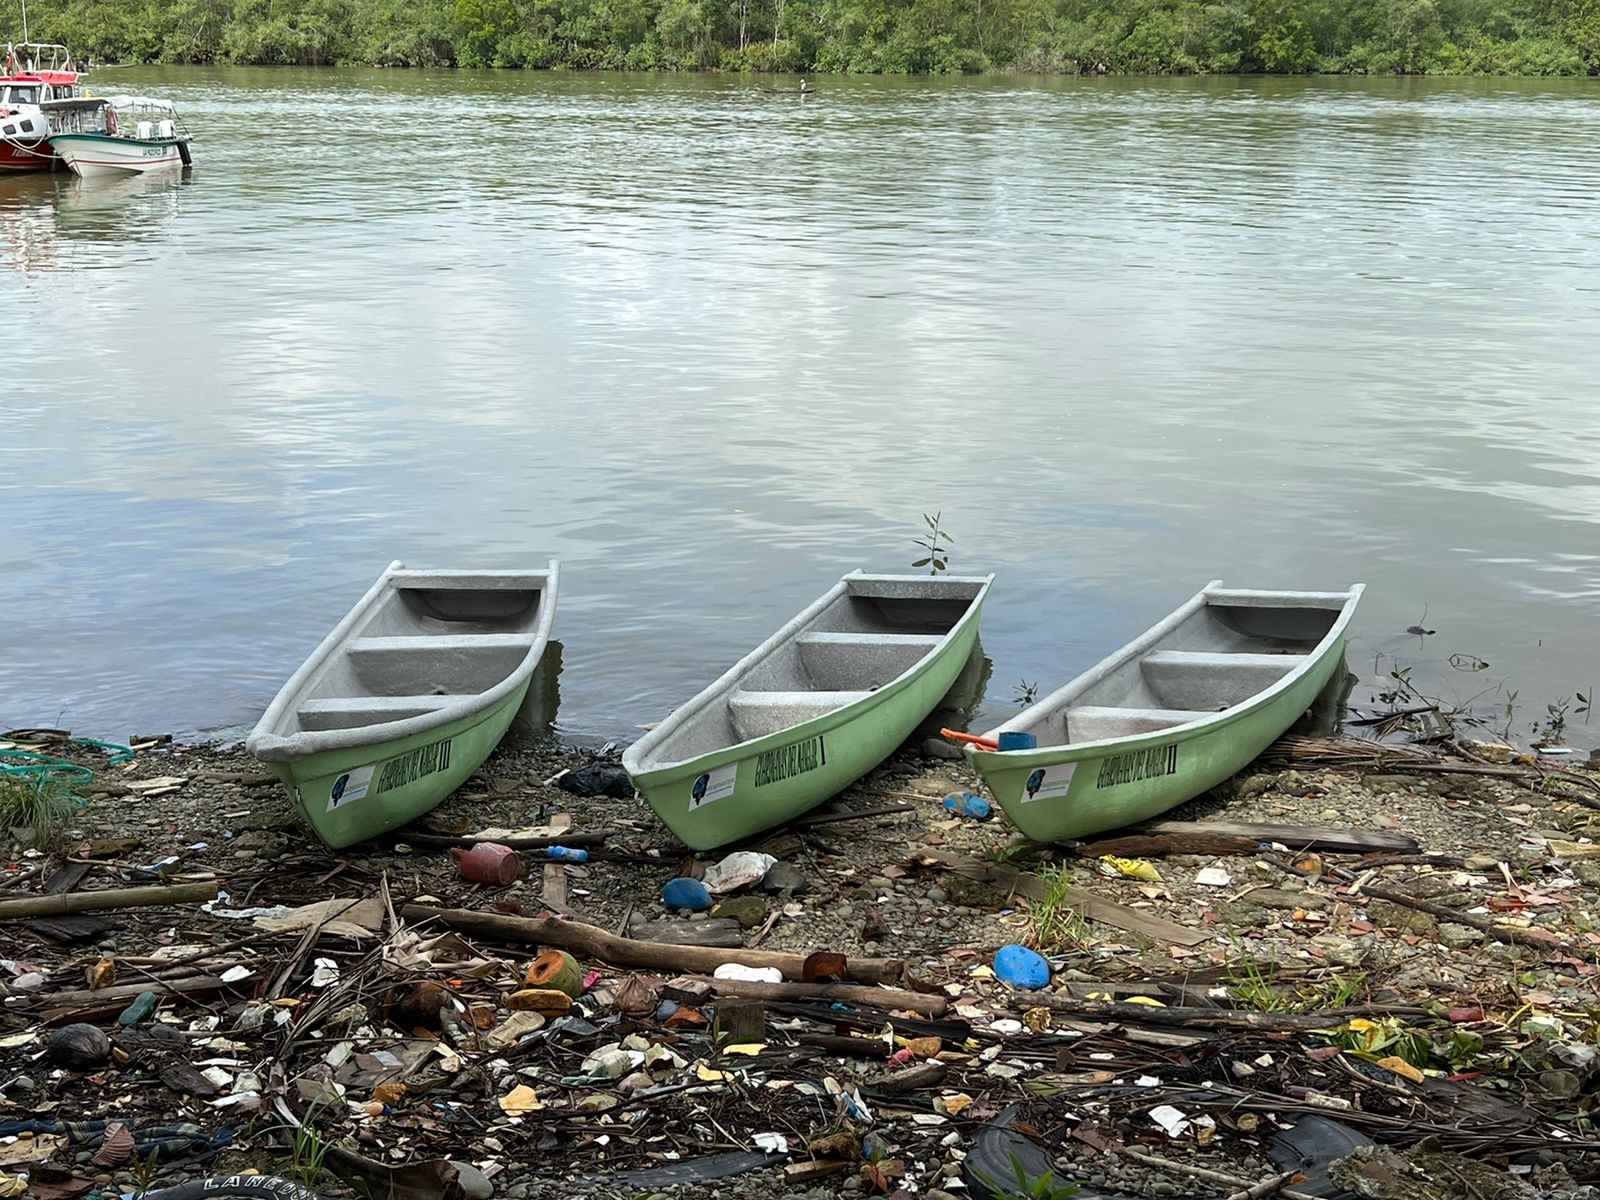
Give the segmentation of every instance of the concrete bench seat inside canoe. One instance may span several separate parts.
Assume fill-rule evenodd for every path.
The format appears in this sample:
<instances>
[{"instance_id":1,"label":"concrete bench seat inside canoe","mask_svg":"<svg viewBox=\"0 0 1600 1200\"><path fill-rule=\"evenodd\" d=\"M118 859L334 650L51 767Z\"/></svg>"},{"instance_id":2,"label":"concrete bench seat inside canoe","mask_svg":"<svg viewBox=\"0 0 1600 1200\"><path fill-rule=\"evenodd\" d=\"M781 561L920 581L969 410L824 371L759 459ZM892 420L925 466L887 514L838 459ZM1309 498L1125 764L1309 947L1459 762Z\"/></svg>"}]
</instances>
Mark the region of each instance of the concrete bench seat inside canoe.
<instances>
[{"instance_id":1,"label":"concrete bench seat inside canoe","mask_svg":"<svg viewBox=\"0 0 1600 1200\"><path fill-rule=\"evenodd\" d=\"M246 747L282 777L310 824L330 845L341 846L397 826L432 808L473 771L500 740L523 700L547 644L554 617L557 571L554 561L546 569L505 571L412 570L395 563L332 631L282 689L252 733Z\"/></svg>"},{"instance_id":2,"label":"concrete bench seat inside canoe","mask_svg":"<svg viewBox=\"0 0 1600 1200\"><path fill-rule=\"evenodd\" d=\"M694 849L708 849L777 825L825 801L888 756L944 696L974 650L981 606L991 578L868 575L857 572L847 576L698 695L681 706L625 752L624 763L637 787L676 834Z\"/></svg>"},{"instance_id":3,"label":"concrete bench seat inside canoe","mask_svg":"<svg viewBox=\"0 0 1600 1200\"><path fill-rule=\"evenodd\" d=\"M1245 765L1307 710L1342 662L1347 627L1363 589L1360 584L1341 592L1235 590L1213 583L1139 637L986 735L1015 730L1035 735L1036 748L1003 752L971 747L966 752L1017 827L1037 841L1076 838L1152 817L1214 785Z\"/></svg>"}]
</instances>

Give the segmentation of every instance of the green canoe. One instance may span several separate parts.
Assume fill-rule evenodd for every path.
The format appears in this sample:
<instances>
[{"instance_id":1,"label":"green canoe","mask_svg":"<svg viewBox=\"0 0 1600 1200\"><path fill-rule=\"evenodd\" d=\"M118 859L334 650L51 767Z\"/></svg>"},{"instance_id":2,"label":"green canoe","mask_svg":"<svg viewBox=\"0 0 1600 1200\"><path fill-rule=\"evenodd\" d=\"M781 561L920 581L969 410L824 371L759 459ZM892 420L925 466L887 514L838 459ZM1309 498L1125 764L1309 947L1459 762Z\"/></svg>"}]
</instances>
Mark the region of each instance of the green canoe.
<instances>
[{"instance_id":1,"label":"green canoe","mask_svg":"<svg viewBox=\"0 0 1600 1200\"><path fill-rule=\"evenodd\" d=\"M1364 585L1333 593L1227 589L1215 582L1127 646L983 737L993 744L1004 733L1032 734L1037 748L1001 750L969 745L966 754L1015 826L1029 838L1042 842L1073 840L1153 818L1202 793L1242 769L1309 710L1342 662L1346 633Z\"/></svg>"},{"instance_id":2,"label":"green canoe","mask_svg":"<svg viewBox=\"0 0 1600 1200\"><path fill-rule=\"evenodd\" d=\"M622 762L637 788L675 835L694 850L713 849L783 823L828 800L890 755L949 691L976 646L981 606L993 578L875 575L853 572L698 695L683 705L626 751Z\"/></svg>"},{"instance_id":3,"label":"green canoe","mask_svg":"<svg viewBox=\"0 0 1600 1200\"><path fill-rule=\"evenodd\" d=\"M556 605L558 565L553 560L546 569L501 572L409 570L394 562L281 689L246 742L247 749L277 775L316 834L331 848L343 847L397 828L434 808L487 759L517 713L548 642Z\"/></svg>"}]
</instances>

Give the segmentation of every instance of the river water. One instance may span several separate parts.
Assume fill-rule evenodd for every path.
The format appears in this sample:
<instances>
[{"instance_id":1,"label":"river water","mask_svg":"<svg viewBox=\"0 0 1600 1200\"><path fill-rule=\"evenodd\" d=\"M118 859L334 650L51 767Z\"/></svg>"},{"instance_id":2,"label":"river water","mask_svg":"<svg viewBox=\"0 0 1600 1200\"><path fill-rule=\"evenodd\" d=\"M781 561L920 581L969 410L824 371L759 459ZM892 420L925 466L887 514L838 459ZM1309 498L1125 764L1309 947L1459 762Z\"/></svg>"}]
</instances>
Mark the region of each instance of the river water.
<instances>
[{"instance_id":1,"label":"river water","mask_svg":"<svg viewBox=\"0 0 1600 1200\"><path fill-rule=\"evenodd\" d=\"M992 665L982 720L1006 711L1023 682L1052 685L1094 662L1216 576L1241 586L1368 587L1350 655L1363 702L1390 670L1409 668L1422 689L1526 721L1600 681L1600 154L1600 81L824 79L807 101L733 77L144 68L100 73L95 88L171 96L198 135L192 173L107 186L62 175L0 179L4 386L0 403L0 726L51 724L102 734L236 729L251 723L284 678L389 560L474 567L563 561L559 729L574 737L624 737L686 697L850 568L910 569L923 512L943 512L956 573L997 572L982 639ZM1574 702L1567 737L1600 744Z\"/></svg>"}]
</instances>

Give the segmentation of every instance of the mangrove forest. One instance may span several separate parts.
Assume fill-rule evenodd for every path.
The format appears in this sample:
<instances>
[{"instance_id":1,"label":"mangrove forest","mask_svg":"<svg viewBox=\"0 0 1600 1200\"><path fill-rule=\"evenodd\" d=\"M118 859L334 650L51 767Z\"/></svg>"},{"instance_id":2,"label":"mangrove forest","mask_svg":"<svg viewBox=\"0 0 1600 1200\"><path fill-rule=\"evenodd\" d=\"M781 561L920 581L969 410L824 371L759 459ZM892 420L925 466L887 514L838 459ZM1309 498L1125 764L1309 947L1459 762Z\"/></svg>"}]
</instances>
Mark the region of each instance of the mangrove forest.
<instances>
[{"instance_id":1,"label":"mangrove forest","mask_svg":"<svg viewBox=\"0 0 1600 1200\"><path fill-rule=\"evenodd\" d=\"M1021 0L68 0L34 12L34 36L64 41L98 61L136 62L818 72L911 74L1004 71L1036 73L1286 73L1580 75L1600 72L1600 0Z\"/></svg>"}]
</instances>

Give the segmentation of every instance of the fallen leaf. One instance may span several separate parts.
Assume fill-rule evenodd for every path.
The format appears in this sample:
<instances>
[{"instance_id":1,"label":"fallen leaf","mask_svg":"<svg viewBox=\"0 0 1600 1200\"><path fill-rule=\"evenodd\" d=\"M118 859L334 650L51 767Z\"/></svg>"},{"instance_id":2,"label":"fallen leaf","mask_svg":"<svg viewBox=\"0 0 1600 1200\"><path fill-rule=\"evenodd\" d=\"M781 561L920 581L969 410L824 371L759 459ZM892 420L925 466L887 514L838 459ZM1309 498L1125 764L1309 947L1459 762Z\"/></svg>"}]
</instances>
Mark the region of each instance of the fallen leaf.
<instances>
[{"instance_id":1,"label":"fallen leaf","mask_svg":"<svg viewBox=\"0 0 1600 1200\"><path fill-rule=\"evenodd\" d=\"M1389 1056L1376 1061L1377 1065L1393 1073L1415 1082L1421 1082L1424 1078L1423 1072L1414 1066L1398 1056Z\"/></svg>"}]
</instances>

